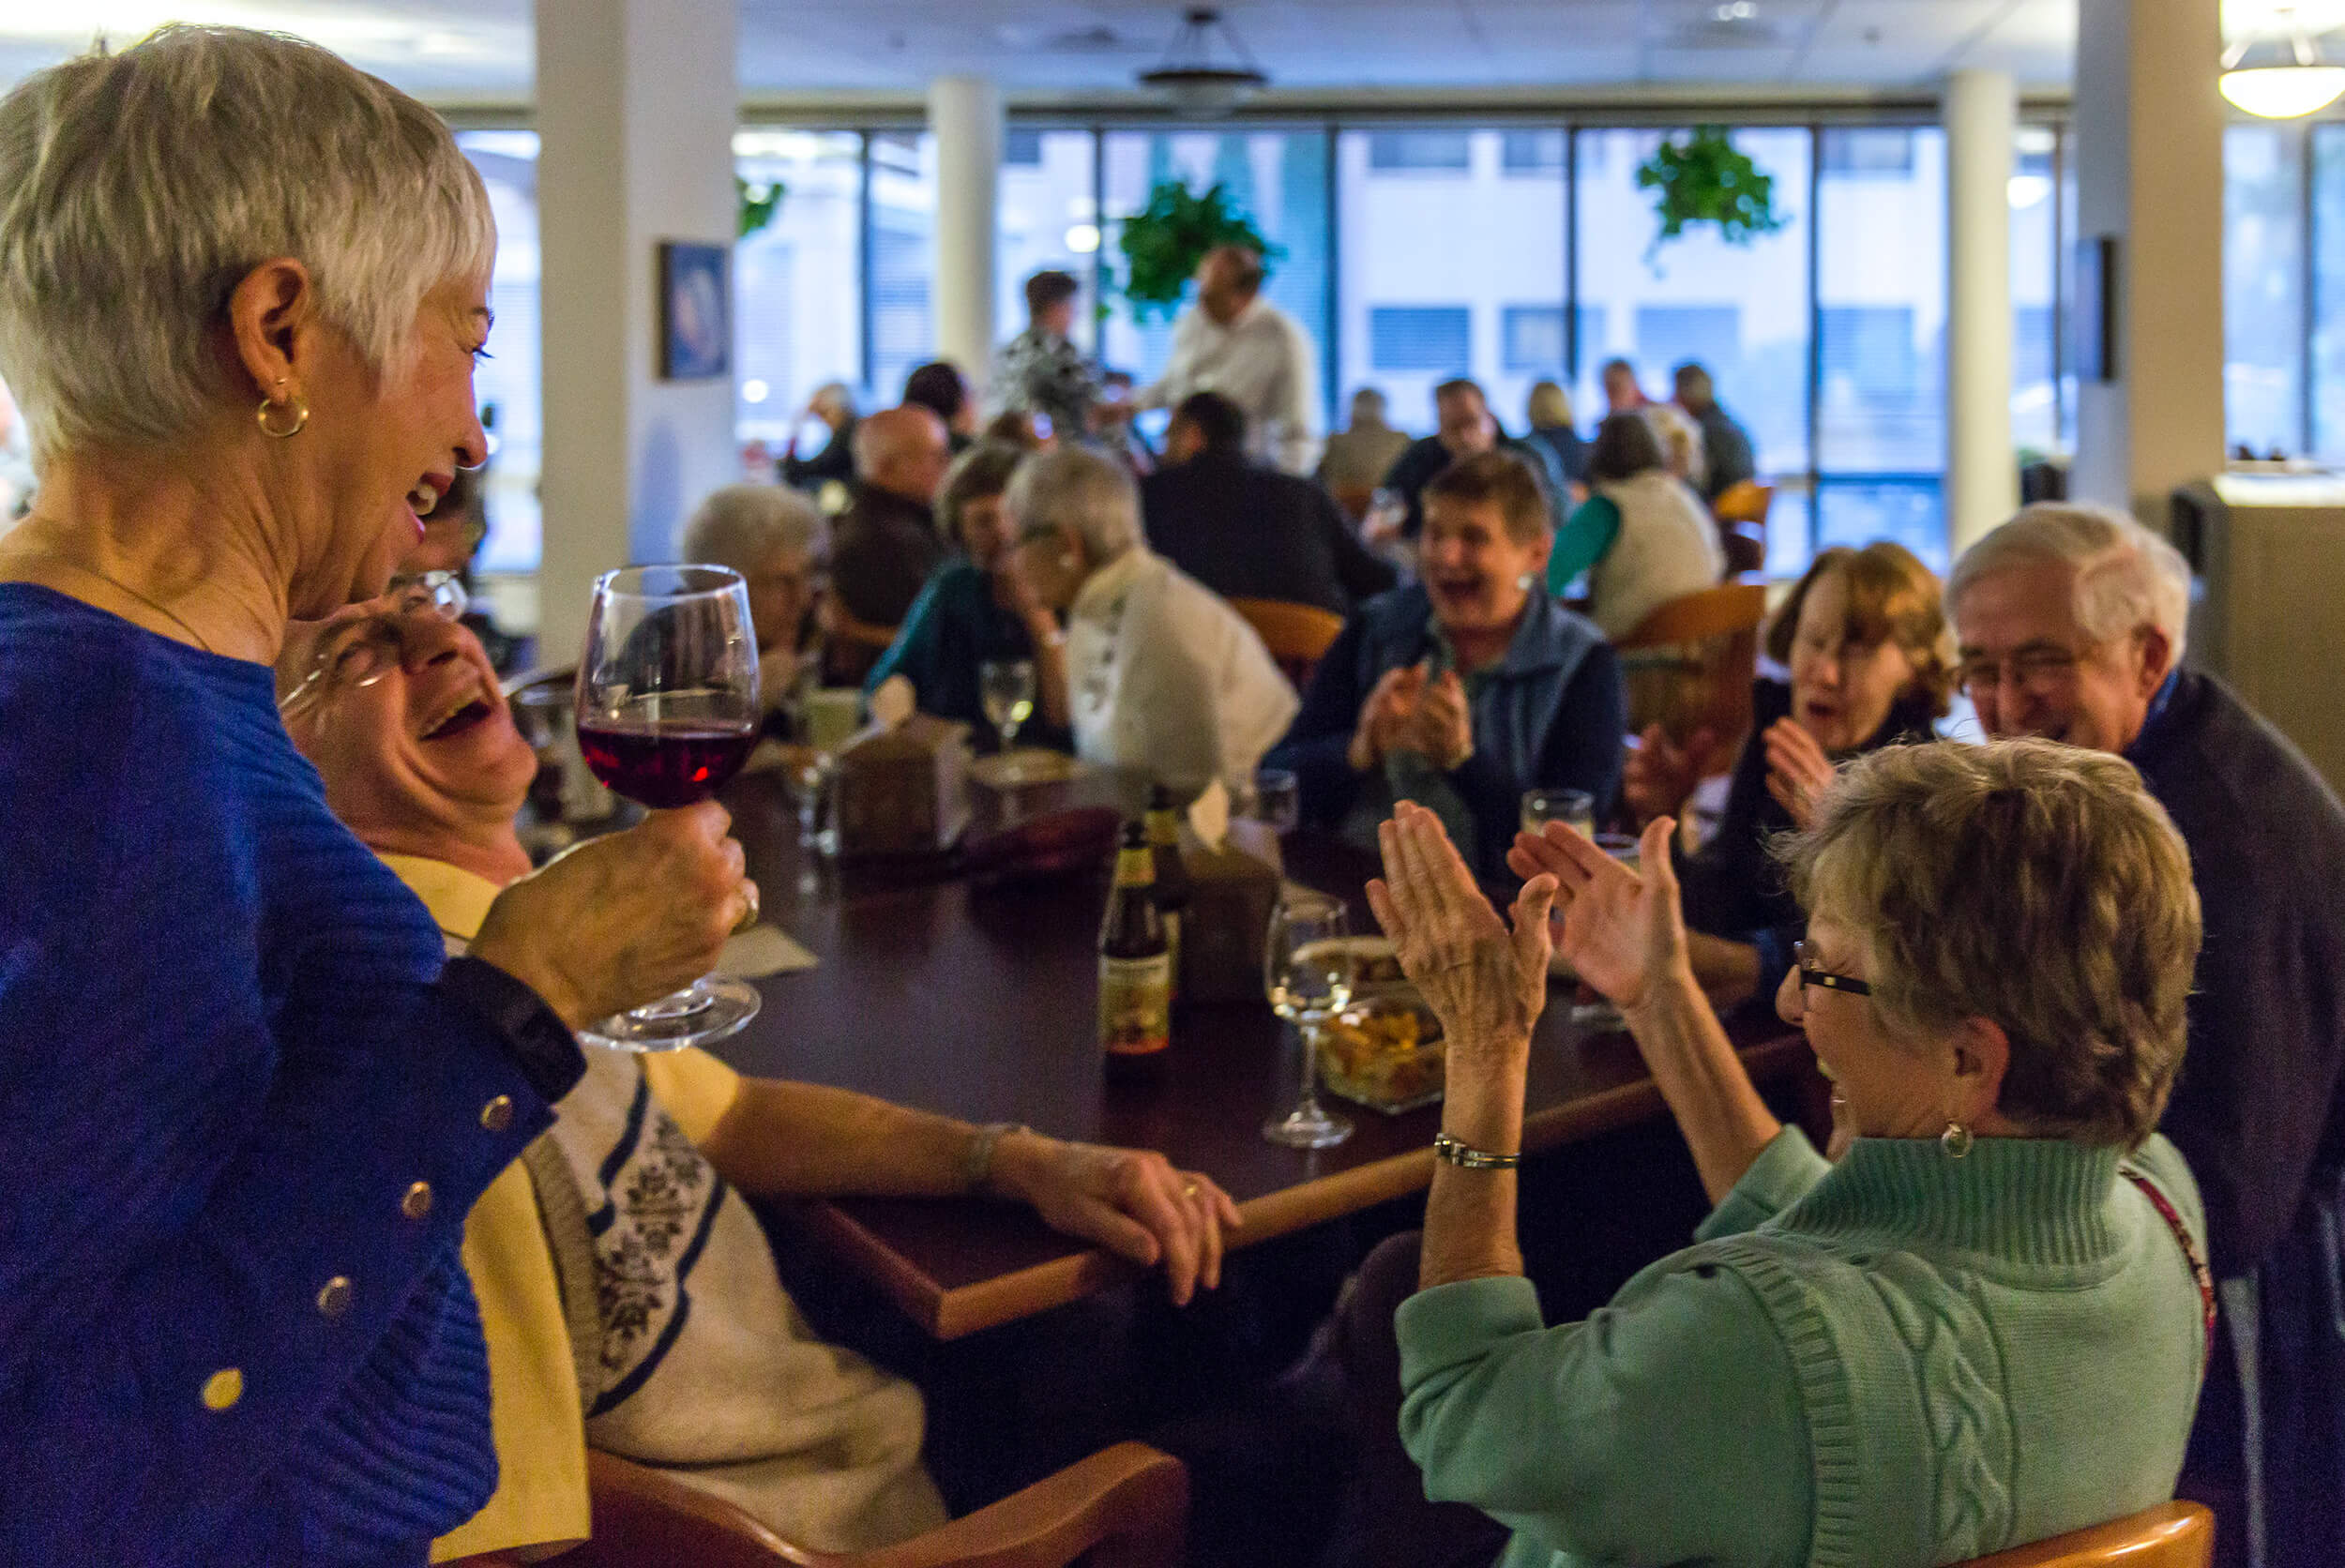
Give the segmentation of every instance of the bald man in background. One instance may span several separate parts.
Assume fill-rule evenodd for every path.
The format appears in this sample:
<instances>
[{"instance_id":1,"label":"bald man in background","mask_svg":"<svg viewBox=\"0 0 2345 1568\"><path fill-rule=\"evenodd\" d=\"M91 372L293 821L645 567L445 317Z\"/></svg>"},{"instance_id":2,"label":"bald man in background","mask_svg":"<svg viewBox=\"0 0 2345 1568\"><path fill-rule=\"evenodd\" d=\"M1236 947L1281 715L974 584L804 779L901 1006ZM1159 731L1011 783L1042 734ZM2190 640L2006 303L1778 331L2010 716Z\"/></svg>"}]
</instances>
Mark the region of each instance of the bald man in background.
<instances>
[{"instance_id":1,"label":"bald man in background","mask_svg":"<svg viewBox=\"0 0 2345 1568\"><path fill-rule=\"evenodd\" d=\"M841 607L856 620L875 626L899 626L928 579L949 552L933 521L932 505L949 460L948 435L944 422L926 407L905 405L873 414L857 424L854 440L858 484L855 499L836 524L831 560L832 592Z\"/></svg>"}]
</instances>

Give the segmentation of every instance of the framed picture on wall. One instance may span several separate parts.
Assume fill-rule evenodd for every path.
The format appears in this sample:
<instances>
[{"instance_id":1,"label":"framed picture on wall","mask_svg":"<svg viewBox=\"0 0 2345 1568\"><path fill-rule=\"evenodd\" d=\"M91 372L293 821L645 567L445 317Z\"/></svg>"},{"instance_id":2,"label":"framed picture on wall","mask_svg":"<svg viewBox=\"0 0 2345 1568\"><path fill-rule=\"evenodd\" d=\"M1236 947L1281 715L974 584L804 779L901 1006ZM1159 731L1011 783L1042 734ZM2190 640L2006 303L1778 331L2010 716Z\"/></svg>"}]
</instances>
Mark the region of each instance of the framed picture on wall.
<instances>
[{"instance_id":1,"label":"framed picture on wall","mask_svg":"<svg viewBox=\"0 0 2345 1568\"><path fill-rule=\"evenodd\" d=\"M659 326L659 372L662 380L686 381L721 378L730 375L730 248L724 245L664 240L658 244Z\"/></svg>"}]
</instances>

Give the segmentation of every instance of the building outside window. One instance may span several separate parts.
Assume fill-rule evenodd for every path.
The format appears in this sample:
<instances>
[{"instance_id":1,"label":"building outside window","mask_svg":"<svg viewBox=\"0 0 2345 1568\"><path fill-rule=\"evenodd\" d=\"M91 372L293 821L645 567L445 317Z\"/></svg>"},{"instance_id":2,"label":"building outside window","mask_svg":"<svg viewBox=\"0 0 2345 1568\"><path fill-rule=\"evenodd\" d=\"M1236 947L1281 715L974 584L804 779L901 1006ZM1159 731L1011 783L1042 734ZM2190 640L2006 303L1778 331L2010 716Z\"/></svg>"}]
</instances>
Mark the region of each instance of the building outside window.
<instances>
[{"instance_id":1,"label":"building outside window","mask_svg":"<svg viewBox=\"0 0 2345 1568\"><path fill-rule=\"evenodd\" d=\"M2303 201L2305 140L2301 127L2264 123L2230 125L2224 137L2224 244L2225 411L2228 444L2262 455L2294 455L2302 450L2306 329Z\"/></svg>"},{"instance_id":2,"label":"building outside window","mask_svg":"<svg viewBox=\"0 0 2345 1568\"><path fill-rule=\"evenodd\" d=\"M778 452L789 440L794 423L816 388L836 381L858 387L862 382L862 138L859 133L749 128L734 136L735 173L756 188L780 188L782 198L769 224L736 243L734 256L735 418L737 439L765 442ZM825 437L811 422L803 438L810 454Z\"/></svg>"}]
</instances>

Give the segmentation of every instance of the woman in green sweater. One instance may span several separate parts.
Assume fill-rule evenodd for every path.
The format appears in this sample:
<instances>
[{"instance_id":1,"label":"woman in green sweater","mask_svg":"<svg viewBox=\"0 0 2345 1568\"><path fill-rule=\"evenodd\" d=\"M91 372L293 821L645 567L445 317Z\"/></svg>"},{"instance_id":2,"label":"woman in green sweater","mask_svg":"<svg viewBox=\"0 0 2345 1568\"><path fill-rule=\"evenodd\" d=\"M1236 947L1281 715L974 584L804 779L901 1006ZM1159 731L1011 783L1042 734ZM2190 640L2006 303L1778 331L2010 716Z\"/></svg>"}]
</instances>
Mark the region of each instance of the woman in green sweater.
<instances>
[{"instance_id":1,"label":"woman in green sweater","mask_svg":"<svg viewBox=\"0 0 2345 1568\"><path fill-rule=\"evenodd\" d=\"M1382 832L1386 879L1369 888L1379 916L1448 1033L1450 1076L1415 1293L1398 1309L1402 1438L1430 1497L1472 1503L1515 1532L1505 1563L1947 1564L2131 1513L2171 1496L2202 1370L2211 1304L2194 1184L2155 1125L2179 1065L2200 914L2182 840L2122 761L2043 743L1888 747L1849 766L1788 858L1810 920L1807 942L1778 999L1834 1084L1832 1163L1765 1109L1691 976L1663 817L1646 832L1643 880L1559 825L1519 840L1510 862L1528 880L1506 926L1482 898L1430 814L1405 804ZM1515 1175L1530 1033L1545 1000L1551 928L1578 972L1621 1007L1717 1205L1693 1247L1648 1267L1586 1323L1546 1327L1515 1245Z\"/></svg>"}]
</instances>

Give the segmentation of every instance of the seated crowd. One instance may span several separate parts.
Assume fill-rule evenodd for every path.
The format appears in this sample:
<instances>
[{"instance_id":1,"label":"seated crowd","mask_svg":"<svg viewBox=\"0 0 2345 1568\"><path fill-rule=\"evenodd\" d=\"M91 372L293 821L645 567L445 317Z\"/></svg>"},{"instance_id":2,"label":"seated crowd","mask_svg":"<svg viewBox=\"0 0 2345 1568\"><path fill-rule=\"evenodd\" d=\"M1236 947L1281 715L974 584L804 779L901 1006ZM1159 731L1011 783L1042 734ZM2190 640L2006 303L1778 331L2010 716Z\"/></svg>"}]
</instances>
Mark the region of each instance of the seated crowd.
<instances>
[{"instance_id":1,"label":"seated crowd","mask_svg":"<svg viewBox=\"0 0 2345 1568\"><path fill-rule=\"evenodd\" d=\"M1040 274L984 405L954 366L922 366L899 406L860 415L844 386L816 395L827 445L704 500L682 544L745 578L777 734L809 688L905 679L927 712L975 724L984 662L1032 660L1041 742L1186 796L1292 772L1307 826L1381 858L1366 897L1446 1038L1447 1086L1421 1228L1366 1245L1310 1355L1341 1382L1342 1431L1273 1432L1346 1481L1314 1547L1338 1563L1955 1563L2190 1495L2215 1504L2226 1560L2329 1561L2345 1491L2337 1237L2345 1233L2345 808L2297 751L2216 677L2185 667L2188 566L2131 518L2089 506L2032 505L1965 550L1944 583L1895 543L1820 554L1763 629L1769 665L1732 727L1632 726L1623 649L1659 610L1719 587L1727 561L1710 505L1754 476L1749 443L1690 363L1659 405L1616 363L1592 444L1551 384L1510 437L1471 381L1437 388L1437 433L1411 443L1368 397L1322 451L1308 338L1263 297L1263 258L1228 247L1205 256L1164 379L1121 389L1071 348L1072 279ZM785 1289L752 1201L826 1195L993 1196L1157 1274L1176 1305L1220 1286L1242 1215L1208 1170L733 1069L702 1050L643 1057L579 1042L579 1030L708 972L759 902L721 806L657 812L533 869L515 827L537 763L446 580L478 536L426 521L489 453L471 397L496 238L483 187L436 115L314 46L236 28L179 28L33 74L0 101L0 372L22 400L41 467L31 512L0 540L0 1013L18 1192L0 1261L16 1506L0 1512L0 1559L47 1562L535 1562L591 1536L590 1449L664 1470L815 1552L891 1545L944 1521L916 1386L816 1331ZM1549 1323L1547 1258L1517 1224L1527 1083L1555 958L1618 1010L1711 1207L1687 1247L1642 1264L1593 1316ZM1755 1086L1721 1018L1765 1008L1806 1038L1829 1100L1810 1138ZM1526 792L1572 788L1642 833L1635 853L1519 814ZM1306 653L1264 641L1262 600L1320 626ZM1959 691L1988 740L1936 738ZM1705 833L1688 806L1723 776L1723 814ZM1234 1508L1201 1461L1197 1513ZM1132 416L1172 411L1159 450Z\"/></svg>"}]
</instances>

